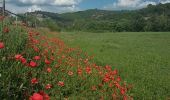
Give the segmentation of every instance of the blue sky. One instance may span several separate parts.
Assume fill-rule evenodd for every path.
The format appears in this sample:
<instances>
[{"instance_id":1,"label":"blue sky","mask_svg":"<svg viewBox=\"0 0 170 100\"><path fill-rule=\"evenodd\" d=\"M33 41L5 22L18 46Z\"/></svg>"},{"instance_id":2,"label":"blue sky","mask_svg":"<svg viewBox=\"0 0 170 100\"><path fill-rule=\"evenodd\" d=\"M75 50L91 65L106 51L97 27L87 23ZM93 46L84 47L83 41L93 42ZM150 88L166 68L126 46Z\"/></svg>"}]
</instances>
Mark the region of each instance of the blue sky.
<instances>
[{"instance_id":1,"label":"blue sky","mask_svg":"<svg viewBox=\"0 0 170 100\"><path fill-rule=\"evenodd\" d=\"M12 11L16 13L26 12L29 11L29 12L37 10L47 11L59 13L69 12L73 12L82 10L98 8L98 9L113 10L130 10L143 8L147 6L149 4L155 5L159 3L170 3L170 0L6 0L7 4L6 7L7 9Z\"/></svg>"},{"instance_id":2,"label":"blue sky","mask_svg":"<svg viewBox=\"0 0 170 100\"><path fill-rule=\"evenodd\" d=\"M106 5L111 4L117 0L85 0L81 2L79 6L81 7L79 8L85 9L89 9L98 8L102 8Z\"/></svg>"}]
</instances>

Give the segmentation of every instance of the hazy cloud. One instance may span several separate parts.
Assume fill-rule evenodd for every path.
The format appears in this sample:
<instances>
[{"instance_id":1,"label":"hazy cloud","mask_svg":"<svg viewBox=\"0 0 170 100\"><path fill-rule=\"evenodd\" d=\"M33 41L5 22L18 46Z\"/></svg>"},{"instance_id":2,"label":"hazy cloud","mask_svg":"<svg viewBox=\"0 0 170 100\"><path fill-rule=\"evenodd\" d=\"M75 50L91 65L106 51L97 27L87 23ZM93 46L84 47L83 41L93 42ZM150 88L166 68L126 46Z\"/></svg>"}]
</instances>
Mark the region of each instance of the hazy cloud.
<instances>
[{"instance_id":1,"label":"hazy cloud","mask_svg":"<svg viewBox=\"0 0 170 100\"><path fill-rule=\"evenodd\" d=\"M146 7L148 4L156 5L158 3L154 0L117 0L117 2L115 2L112 4L104 6L104 9L108 9L119 10L127 10L138 9Z\"/></svg>"},{"instance_id":2,"label":"hazy cloud","mask_svg":"<svg viewBox=\"0 0 170 100\"><path fill-rule=\"evenodd\" d=\"M36 10L40 10L54 12L62 13L63 12L67 12L79 10L78 4L83 0L6 0L7 4L6 2L7 5L6 6L7 9L12 11L16 13L26 12L27 11L31 12Z\"/></svg>"},{"instance_id":3,"label":"hazy cloud","mask_svg":"<svg viewBox=\"0 0 170 100\"><path fill-rule=\"evenodd\" d=\"M170 3L170 0L160 0L160 3L165 4L166 3Z\"/></svg>"}]
</instances>

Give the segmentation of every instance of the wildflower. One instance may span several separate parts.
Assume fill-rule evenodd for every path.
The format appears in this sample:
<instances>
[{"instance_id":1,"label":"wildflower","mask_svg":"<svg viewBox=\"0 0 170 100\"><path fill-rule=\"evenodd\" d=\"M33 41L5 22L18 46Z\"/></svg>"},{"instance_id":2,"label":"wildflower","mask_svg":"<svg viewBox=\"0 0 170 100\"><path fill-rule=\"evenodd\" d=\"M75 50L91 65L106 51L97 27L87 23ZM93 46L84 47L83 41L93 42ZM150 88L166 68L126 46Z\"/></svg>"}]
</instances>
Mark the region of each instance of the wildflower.
<instances>
[{"instance_id":1,"label":"wildflower","mask_svg":"<svg viewBox=\"0 0 170 100\"><path fill-rule=\"evenodd\" d=\"M108 65L105 67L108 71L112 71L111 70L112 67Z\"/></svg>"},{"instance_id":2,"label":"wildflower","mask_svg":"<svg viewBox=\"0 0 170 100\"><path fill-rule=\"evenodd\" d=\"M33 68L36 67L37 67L37 66L36 62L32 61L31 61L29 65Z\"/></svg>"},{"instance_id":3,"label":"wildflower","mask_svg":"<svg viewBox=\"0 0 170 100\"><path fill-rule=\"evenodd\" d=\"M0 16L0 21L3 21L5 17L6 16Z\"/></svg>"},{"instance_id":4,"label":"wildflower","mask_svg":"<svg viewBox=\"0 0 170 100\"><path fill-rule=\"evenodd\" d=\"M128 100L128 98L129 97L125 96L124 95L123 100Z\"/></svg>"},{"instance_id":5,"label":"wildflower","mask_svg":"<svg viewBox=\"0 0 170 100\"><path fill-rule=\"evenodd\" d=\"M0 42L0 49L6 48L5 47L5 46L3 42Z\"/></svg>"},{"instance_id":6,"label":"wildflower","mask_svg":"<svg viewBox=\"0 0 170 100\"><path fill-rule=\"evenodd\" d=\"M40 60L41 57L39 56L35 56L34 59L36 60Z\"/></svg>"},{"instance_id":7,"label":"wildflower","mask_svg":"<svg viewBox=\"0 0 170 100\"><path fill-rule=\"evenodd\" d=\"M61 66L57 64L56 63L55 68L59 68Z\"/></svg>"},{"instance_id":8,"label":"wildflower","mask_svg":"<svg viewBox=\"0 0 170 100\"><path fill-rule=\"evenodd\" d=\"M39 43L39 42L40 41L36 40L31 41L36 44Z\"/></svg>"},{"instance_id":9,"label":"wildflower","mask_svg":"<svg viewBox=\"0 0 170 100\"><path fill-rule=\"evenodd\" d=\"M81 70L79 67L77 71L78 75L82 75L82 68Z\"/></svg>"},{"instance_id":10,"label":"wildflower","mask_svg":"<svg viewBox=\"0 0 170 100\"><path fill-rule=\"evenodd\" d=\"M9 29L10 28L7 27L3 28L3 33L9 33Z\"/></svg>"},{"instance_id":11,"label":"wildflower","mask_svg":"<svg viewBox=\"0 0 170 100\"><path fill-rule=\"evenodd\" d=\"M63 87L65 85L63 81L59 81L58 84L58 86Z\"/></svg>"},{"instance_id":12,"label":"wildflower","mask_svg":"<svg viewBox=\"0 0 170 100\"><path fill-rule=\"evenodd\" d=\"M34 77L31 81L32 84L38 84L38 80L35 78Z\"/></svg>"},{"instance_id":13,"label":"wildflower","mask_svg":"<svg viewBox=\"0 0 170 100\"><path fill-rule=\"evenodd\" d=\"M115 80L118 82L122 81L121 80L121 78L119 77Z\"/></svg>"},{"instance_id":14,"label":"wildflower","mask_svg":"<svg viewBox=\"0 0 170 100\"><path fill-rule=\"evenodd\" d=\"M91 74L92 74L91 69L90 67L86 67L85 69L86 73Z\"/></svg>"},{"instance_id":15,"label":"wildflower","mask_svg":"<svg viewBox=\"0 0 170 100\"><path fill-rule=\"evenodd\" d=\"M23 56L19 54L15 55L16 60L17 59L19 59Z\"/></svg>"},{"instance_id":16,"label":"wildflower","mask_svg":"<svg viewBox=\"0 0 170 100\"><path fill-rule=\"evenodd\" d=\"M122 94L120 95L125 95L125 91L123 90L122 89L120 93Z\"/></svg>"},{"instance_id":17,"label":"wildflower","mask_svg":"<svg viewBox=\"0 0 170 100\"><path fill-rule=\"evenodd\" d=\"M115 85L117 88L120 88L120 84L116 82Z\"/></svg>"},{"instance_id":18,"label":"wildflower","mask_svg":"<svg viewBox=\"0 0 170 100\"><path fill-rule=\"evenodd\" d=\"M60 57L64 59L66 57L63 55L64 56Z\"/></svg>"},{"instance_id":19,"label":"wildflower","mask_svg":"<svg viewBox=\"0 0 170 100\"><path fill-rule=\"evenodd\" d=\"M44 94L45 96L45 93L42 89L41 91L40 89L39 94L43 96Z\"/></svg>"},{"instance_id":20,"label":"wildflower","mask_svg":"<svg viewBox=\"0 0 170 100\"><path fill-rule=\"evenodd\" d=\"M37 47L33 47L33 48L35 52L39 52L39 48Z\"/></svg>"},{"instance_id":21,"label":"wildflower","mask_svg":"<svg viewBox=\"0 0 170 100\"><path fill-rule=\"evenodd\" d=\"M116 100L117 97L115 93L113 93L112 96L113 99Z\"/></svg>"},{"instance_id":22,"label":"wildflower","mask_svg":"<svg viewBox=\"0 0 170 100\"><path fill-rule=\"evenodd\" d=\"M92 86L91 89L92 91L96 91L96 89L97 91L96 86Z\"/></svg>"},{"instance_id":23,"label":"wildflower","mask_svg":"<svg viewBox=\"0 0 170 100\"><path fill-rule=\"evenodd\" d=\"M45 60L45 64L50 64L50 61L46 59Z\"/></svg>"},{"instance_id":24,"label":"wildflower","mask_svg":"<svg viewBox=\"0 0 170 100\"><path fill-rule=\"evenodd\" d=\"M49 66L47 69L48 74L49 73L53 72L52 71L52 70Z\"/></svg>"},{"instance_id":25,"label":"wildflower","mask_svg":"<svg viewBox=\"0 0 170 100\"><path fill-rule=\"evenodd\" d=\"M72 71L68 71L68 75L71 76L73 75L73 72Z\"/></svg>"},{"instance_id":26,"label":"wildflower","mask_svg":"<svg viewBox=\"0 0 170 100\"><path fill-rule=\"evenodd\" d=\"M21 56L20 60L24 65L27 61L26 60L26 58L22 58Z\"/></svg>"},{"instance_id":27,"label":"wildflower","mask_svg":"<svg viewBox=\"0 0 170 100\"><path fill-rule=\"evenodd\" d=\"M46 90L47 88L47 90L52 88L52 85L51 84L47 84L45 87Z\"/></svg>"},{"instance_id":28,"label":"wildflower","mask_svg":"<svg viewBox=\"0 0 170 100\"><path fill-rule=\"evenodd\" d=\"M30 98L30 100L43 100L43 96L38 93L34 93Z\"/></svg>"},{"instance_id":29,"label":"wildflower","mask_svg":"<svg viewBox=\"0 0 170 100\"><path fill-rule=\"evenodd\" d=\"M114 75L116 75L118 72L118 70L115 70L111 73Z\"/></svg>"},{"instance_id":30,"label":"wildflower","mask_svg":"<svg viewBox=\"0 0 170 100\"><path fill-rule=\"evenodd\" d=\"M103 81L106 82L110 81L110 78L106 77L105 78L104 76Z\"/></svg>"},{"instance_id":31,"label":"wildflower","mask_svg":"<svg viewBox=\"0 0 170 100\"><path fill-rule=\"evenodd\" d=\"M49 95L45 94L43 95L44 99L45 100L50 100L50 99Z\"/></svg>"},{"instance_id":32,"label":"wildflower","mask_svg":"<svg viewBox=\"0 0 170 100\"><path fill-rule=\"evenodd\" d=\"M40 92L39 90L39 94L43 96L43 100L50 100L49 94L48 96L44 91L41 90Z\"/></svg>"}]
</instances>

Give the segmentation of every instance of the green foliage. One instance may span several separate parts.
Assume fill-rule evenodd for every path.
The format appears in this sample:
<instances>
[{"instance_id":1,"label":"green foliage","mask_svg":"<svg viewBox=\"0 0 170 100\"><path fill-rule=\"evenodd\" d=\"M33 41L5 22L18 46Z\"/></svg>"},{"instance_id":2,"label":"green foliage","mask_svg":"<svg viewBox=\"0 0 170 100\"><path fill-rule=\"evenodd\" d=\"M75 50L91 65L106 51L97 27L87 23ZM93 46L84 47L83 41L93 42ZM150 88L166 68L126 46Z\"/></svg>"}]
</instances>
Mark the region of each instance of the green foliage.
<instances>
[{"instance_id":1,"label":"green foliage","mask_svg":"<svg viewBox=\"0 0 170 100\"><path fill-rule=\"evenodd\" d=\"M116 31L120 32L127 31L132 31L136 32L143 31L170 31L170 13L169 11L170 7L170 3L168 4L169 3L165 4L159 4L155 6L153 5L148 5L148 7L140 10L128 11L110 11L94 9L83 11L76 12L72 13L67 13L61 14L46 12L39 11L33 13L42 14L43 16L43 18L50 18L53 22L57 23L55 25L64 31L81 31L100 32L111 32ZM55 26L51 26L49 27L53 27Z\"/></svg>"}]
</instances>

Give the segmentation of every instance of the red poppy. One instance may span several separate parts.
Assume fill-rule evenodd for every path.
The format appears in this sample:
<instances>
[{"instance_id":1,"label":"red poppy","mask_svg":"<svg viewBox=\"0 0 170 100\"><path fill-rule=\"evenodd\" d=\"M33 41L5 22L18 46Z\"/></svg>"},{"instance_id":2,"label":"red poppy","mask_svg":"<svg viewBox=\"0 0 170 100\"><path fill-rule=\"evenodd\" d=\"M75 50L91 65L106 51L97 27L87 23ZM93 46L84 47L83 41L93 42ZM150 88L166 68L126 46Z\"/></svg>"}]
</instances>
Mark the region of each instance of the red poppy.
<instances>
[{"instance_id":1,"label":"red poppy","mask_svg":"<svg viewBox=\"0 0 170 100\"><path fill-rule=\"evenodd\" d=\"M3 21L5 17L6 16L0 16L0 21Z\"/></svg>"},{"instance_id":2,"label":"red poppy","mask_svg":"<svg viewBox=\"0 0 170 100\"><path fill-rule=\"evenodd\" d=\"M119 83L115 83L115 86L118 88L120 88L120 84Z\"/></svg>"},{"instance_id":3,"label":"red poppy","mask_svg":"<svg viewBox=\"0 0 170 100\"><path fill-rule=\"evenodd\" d=\"M33 67L37 67L37 66L36 62L32 61L31 61L29 65L31 66L29 67L35 68Z\"/></svg>"},{"instance_id":4,"label":"red poppy","mask_svg":"<svg viewBox=\"0 0 170 100\"><path fill-rule=\"evenodd\" d=\"M68 71L68 75L71 76L73 75L73 72L72 71Z\"/></svg>"},{"instance_id":5,"label":"red poppy","mask_svg":"<svg viewBox=\"0 0 170 100\"><path fill-rule=\"evenodd\" d=\"M77 71L78 75L82 75L82 69L80 68L79 67Z\"/></svg>"},{"instance_id":6,"label":"red poppy","mask_svg":"<svg viewBox=\"0 0 170 100\"><path fill-rule=\"evenodd\" d=\"M52 71L52 70L49 66L47 69L48 74L49 73L53 72Z\"/></svg>"},{"instance_id":7,"label":"red poppy","mask_svg":"<svg viewBox=\"0 0 170 100\"><path fill-rule=\"evenodd\" d=\"M113 93L112 96L113 99L116 100L117 97L115 93Z\"/></svg>"},{"instance_id":8,"label":"red poppy","mask_svg":"<svg viewBox=\"0 0 170 100\"><path fill-rule=\"evenodd\" d=\"M121 80L121 78L119 77L115 80L118 82L122 81Z\"/></svg>"},{"instance_id":9,"label":"red poppy","mask_svg":"<svg viewBox=\"0 0 170 100\"><path fill-rule=\"evenodd\" d=\"M108 65L107 64L105 68L109 71L111 71L111 69L112 67Z\"/></svg>"},{"instance_id":10,"label":"red poppy","mask_svg":"<svg viewBox=\"0 0 170 100\"><path fill-rule=\"evenodd\" d=\"M44 99L45 100L50 100L50 99L49 95L45 94L43 95Z\"/></svg>"},{"instance_id":11,"label":"red poppy","mask_svg":"<svg viewBox=\"0 0 170 100\"><path fill-rule=\"evenodd\" d=\"M21 56L20 60L24 65L27 61L26 58L22 58Z\"/></svg>"},{"instance_id":12,"label":"red poppy","mask_svg":"<svg viewBox=\"0 0 170 100\"><path fill-rule=\"evenodd\" d=\"M15 55L16 60L17 59L19 59L23 56L19 54Z\"/></svg>"},{"instance_id":13,"label":"red poppy","mask_svg":"<svg viewBox=\"0 0 170 100\"><path fill-rule=\"evenodd\" d=\"M58 86L63 87L65 85L63 81L59 81L58 84Z\"/></svg>"},{"instance_id":14,"label":"red poppy","mask_svg":"<svg viewBox=\"0 0 170 100\"><path fill-rule=\"evenodd\" d=\"M50 61L46 59L45 60L45 64L50 64Z\"/></svg>"},{"instance_id":15,"label":"red poppy","mask_svg":"<svg viewBox=\"0 0 170 100\"><path fill-rule=\"evenodd\" d=\"M3 42L0 42L0 49L6 48L5 47L5 46Z\"/></svg>"},{"instance_id":16,"label":"red poppy","mask_svg":"<svg viewBox=\"0 0 170 100\"><path fill-rule=\"evenodd\" d=\"M123 90L122 89L120 93L122 94L120 95L125 95L126 92Z\"/></svg>"},{"instance_id":17,"label":"red poppy","mask_svg":"<svg viewBox=\"0 0 170 100\"><path fill-rule=\"evenodd\" d=\"M104 77L103 80L105 82L109 82L110 80L110 78L108 77Z\"/></svg>"},{"instance_id":18,"label":"red poppy","mask_svg":"<svg viewBox=\"0 0 170 100\"><path fill-rule=\"evenodd\" d=\"M129 97L125 96L124 95L123 100L128 100L128 98Z\"/></svg>"},{"instance_id":19,"label":"red poppy","mask_svg":"<svg viewBox=\"0 0 170 100\"><path fill-rule=\"evenodd\" d=\"M34 77L31 81L32 84L38 84L38 80L35 78Z\"/></svg>"},{"instance_id":20,"label":"red poppy","mask_svg":"<svg viewBox=\"0 0 170 100\"><path fill-rule=\"evenodd\" d=\"M97 91L96 86L92 86L91 89L92 91L96 91L96 89Z\"/></svg>"},{"instance_id":21,"label":"red poppy","mask_svg":"<svg viewBox=\"0 0 170 100\"><path fill-rule=\"evenodd\" d=\"M4 27L3 29L3 33L9 33L9 28L8 27Z\"/></svg>"},{"instance_id":22,"label":"red poppy","mask_svg":"<svg viewBox=\"0 0 170 100\"><path fill-rule=\"evenodd\" d=\"M51 84L47 84L45 87L45 89L51 89L52 87L52 85Z\"/></svg>"},{"instance_id":23,"label":"red poppy","mask_svg":"<svg viewBox=\"0 0 170 100\"><path fill-rule=\"evenodd\" d=\"M34 93L30 98L30 100L43 100L43 96L38 93Z\"/></svg>"},{"instance_id":24,"label":"red poppy","mask_svg":"<svg viewBox=\"0 0 170 100\"><path fill-rule=\"evenodd\" d=\"M39 56L35 56L34 59L36 60L40 60L41 57Z\"/></svg>"},{"instance_id":25,"label":"red poppy","mask_svg":"<svg viewBox=\"0 0 170 100\"><path fill-rule=\"evenodd\" d=\"M86 67L85 70L87 74L92 74L91 68L90 67Z\"/></svg>"}]
</instances>

